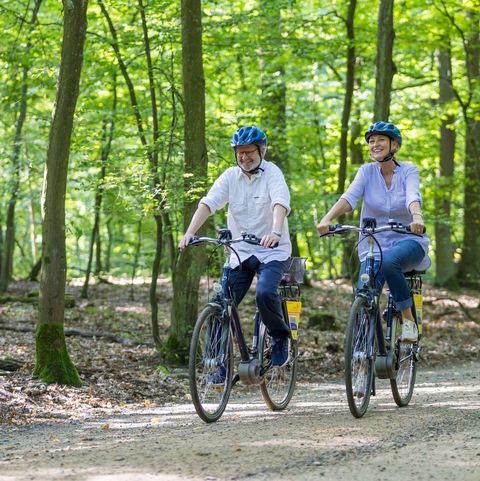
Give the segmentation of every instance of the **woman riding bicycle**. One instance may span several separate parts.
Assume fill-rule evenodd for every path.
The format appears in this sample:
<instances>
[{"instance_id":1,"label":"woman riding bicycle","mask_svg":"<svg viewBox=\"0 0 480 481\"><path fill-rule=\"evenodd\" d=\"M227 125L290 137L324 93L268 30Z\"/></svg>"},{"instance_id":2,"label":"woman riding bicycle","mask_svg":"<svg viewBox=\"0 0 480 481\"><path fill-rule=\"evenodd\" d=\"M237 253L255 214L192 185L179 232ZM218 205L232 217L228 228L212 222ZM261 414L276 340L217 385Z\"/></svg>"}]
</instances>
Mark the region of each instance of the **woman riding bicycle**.
<instances>
[{"instance_id":1,"label":"woman riding bicycle","mask_svg":"<svg viewBox=\"0 0 480 481\"><path fill-rule=\"evenodd\" d=\"M267 138L262 130L252 125L236 129L229 143L233 149L237 165L228 169L218 177L205 197L201 199L188 228L179 245L180 249L185 249L195 234L211 214L229 204L227 225L233 236L238 237L244 231L255 235L261 239L259 247L246 243L238 244L236 250L240 258L240 266L236 255L231 255L225 282L232 288L234 300L238 305L245 295L257 273L259 275L256 292L256 302L263 321L273 339L272 354L272 365L281 366L288 362L288 342L290 335L289 327L284 322L278 288L288 260L291 254L291 244L286 216L290 211L290 193L281 170L274 164L265 160L264 156L267 149Z\"/></svg>"},{"instance_id":2,"label":"woman riding bicycle","mask_svg":"<svg viewBox=\"0 0 480 481\"><path fill-rule=\"evenodd\" d=\"M332 220L353 210L362 196L363 204L361 212L361 219L372 217L376 219L378 225L386 225L390 219L411 227L412 233L419 235L408 238L404 235L391 231L380 233L378 238L383 254L383 261L376 277L376 286L380 293L386 280L397 307L401 311L403 321L401 338L405 342L416 342L418 338L418 330L411 311L413 301L403 273L413 269L424 270L431 264L428 257L429 237L424 233L424 222L421 210L421 196L419 190L419 173L416 165L397 161L395 155L402 145L402 137L400 131L394 124L381 121L371 125L364 135L368 145L370 156L375 162L362 165L358 171L354 180L346 191L323 218L316 228L322 234L327 234ZM361 264L360 275L365 271L365 260L368 249L367 241L363 238L358 245L358 252ZM380 266L380 253L376 245L375 256L375 273Z\"/></svg>"}]
</instances>

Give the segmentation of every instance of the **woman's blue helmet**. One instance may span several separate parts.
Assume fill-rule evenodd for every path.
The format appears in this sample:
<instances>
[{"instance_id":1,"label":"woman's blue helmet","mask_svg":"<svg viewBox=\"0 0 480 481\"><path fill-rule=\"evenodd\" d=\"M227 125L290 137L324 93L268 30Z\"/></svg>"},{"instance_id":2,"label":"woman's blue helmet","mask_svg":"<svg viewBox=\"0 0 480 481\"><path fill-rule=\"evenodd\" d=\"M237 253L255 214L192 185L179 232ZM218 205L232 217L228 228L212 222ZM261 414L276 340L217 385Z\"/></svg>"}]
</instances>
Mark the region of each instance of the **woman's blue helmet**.
<instances>
[{"instance_id":1,"label":"woman's blue helmet","mask_svg":"<svg viewBox=\"0 0 480 481\"><path fill-rule=\"evenodd\" d=\"M262 130L255 126L245 126L247 127L242 127L236 130L232 136L230 142L231 147L234 148L245 145L256 144L265 147L267 146L267 139L266 135Z\"/></svg>"},{"instance_id":2,"label":"woman's blue helmet","mask_svg":"<svg viewBox=\"0 0 480 481\"><path fill-rule=\"evenodd\" d=\"M402 137L399 129L392 123L384 122L385 121L380 121L371 125L365 133L365 140L368 142L371 135L378 134L385 135L398 142L399 146L403 145L402 144Z\"/></svg>"}]
</instances>

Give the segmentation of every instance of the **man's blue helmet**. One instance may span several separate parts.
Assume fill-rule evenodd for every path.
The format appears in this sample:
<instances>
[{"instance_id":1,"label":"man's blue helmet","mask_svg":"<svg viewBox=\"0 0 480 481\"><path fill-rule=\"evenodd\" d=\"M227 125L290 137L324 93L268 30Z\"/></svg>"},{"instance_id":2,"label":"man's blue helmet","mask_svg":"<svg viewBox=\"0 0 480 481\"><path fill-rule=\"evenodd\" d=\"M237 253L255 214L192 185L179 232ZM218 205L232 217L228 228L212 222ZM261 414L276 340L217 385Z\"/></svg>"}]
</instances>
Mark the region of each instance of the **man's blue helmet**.
<instances>
[{"instance_id":1,"label":"man's blue helmet","mask_svg":"<svg viewBox=\"0 0 480 481\"><path fill-rule=\"evenodd\" d=\"M231 139L230 142L231 147L234 148L245 145L256 144L266 147L267 145L267 139L266 135L262 130L255 126L245 126L247 127L242 127L236 130Z\"/></svg>"},{"instance_id":2,"label":"man's blue helmet","mask_svg":"<svg viewBox=\"0 0 480 481\"><path fill-rule=\"evenodd\" d=\"M398 142L399 146L403 145L402 144L402 137L399 129L392 123L384 122L385 121L380 121L371 125L365 133L365 140L368 142L371 135L378 134L385 135Z\"/></svg>"}]
</instances>

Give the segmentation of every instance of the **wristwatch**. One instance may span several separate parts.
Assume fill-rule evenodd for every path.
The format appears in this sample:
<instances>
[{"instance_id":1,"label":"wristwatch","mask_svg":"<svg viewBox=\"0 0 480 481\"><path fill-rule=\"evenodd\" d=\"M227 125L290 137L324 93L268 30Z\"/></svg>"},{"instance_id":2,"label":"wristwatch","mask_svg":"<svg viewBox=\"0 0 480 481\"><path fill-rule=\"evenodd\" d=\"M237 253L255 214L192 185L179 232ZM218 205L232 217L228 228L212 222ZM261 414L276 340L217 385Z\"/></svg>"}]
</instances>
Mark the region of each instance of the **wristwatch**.
<instances>
[{"instance_id":1,"label":"wristwatch","mask_svg":"<svg viewBox=\"0 0 480 481\"><path fill-rule=\"evenodd\" d=\"M272 233L278 236L279 237L283 236L282 235L282 232L280 231L281 232L273 230Z\"/></svg>"}]
</instances>

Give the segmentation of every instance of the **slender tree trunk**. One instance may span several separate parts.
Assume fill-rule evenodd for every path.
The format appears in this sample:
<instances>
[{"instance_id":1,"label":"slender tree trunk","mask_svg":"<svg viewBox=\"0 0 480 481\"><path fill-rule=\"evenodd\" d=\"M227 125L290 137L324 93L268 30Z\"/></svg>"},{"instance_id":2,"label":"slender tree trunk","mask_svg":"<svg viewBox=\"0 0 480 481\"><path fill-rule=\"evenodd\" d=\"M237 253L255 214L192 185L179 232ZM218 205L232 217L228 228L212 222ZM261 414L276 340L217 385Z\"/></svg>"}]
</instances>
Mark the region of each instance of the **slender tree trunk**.
<instances>
[{"instance_id":1,"label":"slender tree trunk","mask_svg":"<svg viewBox=\"0 0 480 481\"><path fill-rule=\"evenodd\" d=\"M354 23L356 4L356 0L350 0L347 15L345 22L347 33L347 68L345 92L341 123L340 152L340 165L338 177L338 181L337 194L340 195L344 193L345 187L347 168L348 150L348 138L350 118L352 106L352 102L354 90L355 68L356 59L355 46Z\"/></svg>"},{"instance_id":2,"label":"slender tree trunk","mask_svg":"<svg viewBox=\"0 0 480 481\"><path fill-rule=\"evenodd\" d=\"M135 246L134 256L131 275L130 296L130 300L134 301L134 283L138 267L138 264L140 256L142 241L142 217L137 224L137 230L136 234L137 234Z\"/></svg>"},{"instance_id":3,"label":"slender tree trunk","mask_svg":"<svg viewBox=\"0 0 480 481\"><path fill-rule=\"evenodd\" d=\"M94 220L91 236L88 260L84 284L82 288L81 297L88 298L88 289L93 259L93 253L95 245L99 250L101 245L99 240L100 236L100 222L104 188L103 184L106 174L106 165L110 154L113 137L117 98L116 75L114 75L113 84L113 90L112 111L109 119L105 119L103 123L102 136L101 167L97 181L95 197ZM101 252L97 252L97 260L96 265L99 275L101 264Z\"/></svg>"},{"instance_id":4,"label":"slender tree trunk","mask_svg":"<svg viewBox=\"0 0 480 481\"><path fill-rule=\"evenodd\" d=\"M435 192L435 209L436 213L435 226L435 232L436 246L435 250L436 262L436 272L435 283L440 286L447 286L454 287L456 283L455 266L453 260L453 249L451 237L451 206L453 183L456 134L454 128L455 116L448 113L449 106L455 98L452 86L451 48L442 48L438 53L438 63L440 103L444 108L440 129L440 164L438 182Z\"/></svg>"},{"instance_id":5,"label":"slender tree trunk","mask_svg":"<svg viewBox=\"0 0 480 481\"><path fill-rule=\"evenodd\" d=\"M184 127L185 149L185 190L184 213L184 231L188 226L189 222L198 204L199 196L198 192L204 190L207 178L207 154L205 136L205 84L203 68L202 47L202 16L200 0L182 0L181 16L182 22L182 43L185 121ZM204 260L201 254L203 250L186 249L180 256L173 277L174 296L172 310L172 324L166 347L167 356L174 354L179 361L185 361L187 357L191 330L197 316L199 283L204 264Z\"/></svg>"},{"instance_id":6,"label":"slender tree trunk","mask_svg":"<svg viewBox=\"0 0 480 481\"><path fill-rule=\"evenodd\" d=\"M266 52L262 52L261 61L262 89L261 101L263 107L259 127L266 131L269 145L267 157L283 171L284 175L288 176L289 166L288 151L286 141L286 95L287 89L285 81L285 70L283 50L281 7L278 2L271 2L266 4L260 3L262 7L268 9L263 17L265 24L264 28L265 44L268 48ZM277 47L274 54L271 49L274 44Z\"/></svg>"},{"instance_id":7,"label":"slender tree trunk","mask_svg":"<svg viewBox=\"0 0 480 481\"><path fill-rule=\"evenodd\" d=\"M83 53L87 24L87 0L65 0L63 4L64 12L64 30L57 95L50 134L44 181L44 211L42 249L42 268L39 301L39 323L36 335L36 363L34 375L47 382L74 385L80 385L81 381L67 351L64 334L64 304L66 272L65 223L65 201L68 163L75 108L79 92L79 86L83 57Z\"/></svg>"},{"instance_id":8,"label":"slender tree trunk","mask_svg":"<svg viewBox=\"0 0 480 481\"><path fill-rule=\"evenodd\" d=\"M472 22L472 31L465 43L466 57L466 66L469 90L469 101L462 106L465 123L465 162L464 166L465 174L464 201L464 236L459 275L461 282L468 285L479 287L480 273L480 149L480 90L479 86L480 70L480 17L477 12L468 15Z\"/></svg>"},{"instance_id":9,"label":"slender tree trunk","mask_svg":"<svg viewBox=\"0 0 480 481\"><path fill-rule=\"evenodd\" d=\"M2 261L0 264L0 292L6 291L13 272L13 259L15 243L15 211L20 185L20 174L21 168L20 155L22 139L22 132L26 117L27 109L27 94L28 88L29 66L25 65L22 70L21 91L21 97L16 125L12 158L12 178L10 184L10 197L7 210L5 237L2 250ZM30 21L31 29L35 27L42 0L36 0L33 9ZM29 37L27 41L25 56L27 56L33 46Z\"/></svg>"},{"instance_id":10,"label":"slender tree trunk","mask_svg":"<svg viewBox=\"0 0 480 481\"><path fill-rule=\"evenodd\" d=\"M160 264L163 254L163 220L162 213L165 204L165 200L163 192L165 184L160 179L158 149L159 135L158 112L155 87L153 65L151 57L150 41L148 31L145 13L145 9L142 0L138 0L139 10L141 15L148 75L153 124L153 151L150 159L150 163L152 183L152 188L155 204L154 216L156 228L156 250L154 260L152 267L152 277L149 294L151 309L151 314L152 336L158 349L161 345L158 321L158 303L156 293L158 275L159 275Z\"/></svg>"},{"instance_id":11,"label":"slender tree trunk","mask_svg":"<svg viewBox=\"0 0 480 481\"><path fill-rule=\"evenodd\" d=\"M394 0L380 0L379 8L377 42L376 73L376 83L374 109L374 121L387 121L389 118L392 82L395 69L392 56L395 33L394 32L393 22Z\"/></svg>"},{"instance_id":12,"label":"slender tree trunk","mask_svg":"<svg viewBox=\"0 0 480 481\"><path fill-rule=\"evenodd\" d=\"M347 48L346 64L347 68L345 92L341 123L340 150L340 164L338 178L337 195L339 196L344 193L347 173L348 145L348 136L350 124L350 120L354 90L356 56L355 47L355 37L354 24L355 18L356 0L350 0L348 8L347 17L345 20L346 31L348 43ZM354 244L349 238L343 245L341 273L347 273L351 265L352 251L354 248ZM339 222L344 222L341 218Z\"/></svg>"}]
</instances>

